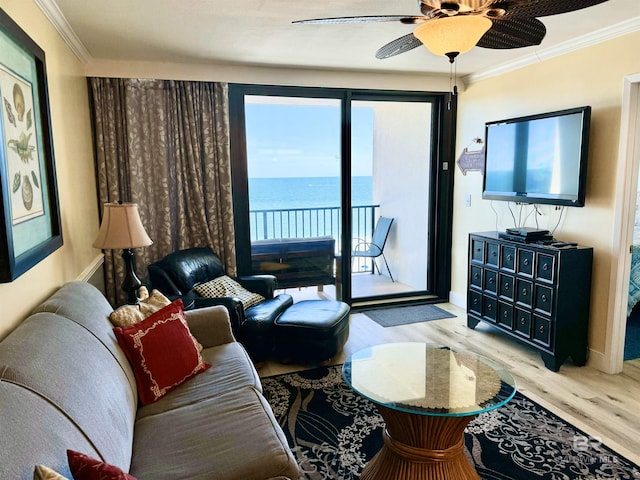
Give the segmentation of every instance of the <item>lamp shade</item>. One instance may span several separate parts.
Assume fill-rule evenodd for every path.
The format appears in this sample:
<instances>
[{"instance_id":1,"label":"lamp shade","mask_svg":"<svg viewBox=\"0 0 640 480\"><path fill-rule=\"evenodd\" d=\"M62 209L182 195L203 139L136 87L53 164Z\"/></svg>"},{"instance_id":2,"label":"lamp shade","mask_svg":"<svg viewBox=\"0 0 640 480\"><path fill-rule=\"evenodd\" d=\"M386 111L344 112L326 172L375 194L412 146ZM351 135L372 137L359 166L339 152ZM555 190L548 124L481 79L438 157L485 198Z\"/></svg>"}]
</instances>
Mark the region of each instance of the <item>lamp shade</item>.
<instances>
[{"instance_id":1,"label":"lamp shade","mask_svg":"<svg viewBox=\"0 0 640 480\"><path fill-rule=\"evenodd\" d=\"M455 15L453 16L427 21L418 26L413 33L425 46L429 50L436 55L445 55L453 53L459 54L467 52L475 46L482 37L492 27L492 21L486 17L475 15Z\"/></svg>"},{"instance_id":2,"label":"lamp shade","mask_svg":"<svg viewBox=\"0 0 640 480\"><path fill-rule=\"evenodd\" d=\"M150 245L153 243L147 234L143 226L140 218L137 204L133 203L105 203L102 222L96 239L93 244L94 248L107 249L125 249L136 248Z\"/></svg>"}]
</instances>

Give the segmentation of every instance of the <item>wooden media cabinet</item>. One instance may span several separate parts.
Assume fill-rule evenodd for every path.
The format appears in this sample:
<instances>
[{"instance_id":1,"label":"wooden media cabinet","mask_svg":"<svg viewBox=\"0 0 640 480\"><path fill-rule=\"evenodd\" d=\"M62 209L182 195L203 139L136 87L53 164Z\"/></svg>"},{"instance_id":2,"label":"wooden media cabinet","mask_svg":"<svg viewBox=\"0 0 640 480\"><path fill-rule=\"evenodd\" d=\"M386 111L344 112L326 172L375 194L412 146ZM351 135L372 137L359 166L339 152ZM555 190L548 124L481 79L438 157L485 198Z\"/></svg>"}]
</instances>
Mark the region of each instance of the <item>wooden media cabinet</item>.
<instances>
[{"instance_id":1,"label":"wooden media cabinet","mask_svg":"<svg viewBox=\"0 0 640 480\"><path fill-rule=\"evenodd\" d=\"M475 328L480 321L487 322L523 342L539 350L546 367L556 372L569 356L575 365L581 366L586 363L593 249L579 246L556 247L534 243L523 243L500 238L498 231L469 234L467 322L469 328Z\"/></svg>"}]
</instances>

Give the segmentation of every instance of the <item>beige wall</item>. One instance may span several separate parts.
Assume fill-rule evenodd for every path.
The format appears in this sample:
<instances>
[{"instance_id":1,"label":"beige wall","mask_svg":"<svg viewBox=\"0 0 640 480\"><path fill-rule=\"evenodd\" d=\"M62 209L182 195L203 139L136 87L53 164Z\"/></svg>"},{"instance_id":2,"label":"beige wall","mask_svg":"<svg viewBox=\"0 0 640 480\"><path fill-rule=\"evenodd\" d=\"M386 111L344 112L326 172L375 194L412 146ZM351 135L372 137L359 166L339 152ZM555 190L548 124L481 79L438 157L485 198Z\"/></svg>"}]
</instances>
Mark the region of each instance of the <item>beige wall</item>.
<instances>
[{"instance_id":1,"label":"beige wall","mask_svg":"<svg viewBox=\"0 0 640 480\"><path fill-rule=\"evenodd\" d=\"M67 281L90 275L93 269L99 262L100 252L90 246L98 230L98 218L87 89L83 66L71 52L39 8L30 0L0 0L0 7L45 51L49 90L54 152L55 156L64 246L11 283L0 284L0 339L26 317L33 307Z\"/></svg>"},{"instance_id":2,"label":"beige wall","mask_svg":"<svg viewBox=\"0 0 640 480\"><path fill-rule=\"evenodd\" d=\"M484 138L484 122L489 121L585 105L592 105L590 149L588 169L586 206L582 208L567 208L554 237L567 241L575 241L594 248L594 260L589 340L593 360L597 361L604 353L609 304L608 296L612 263L614 208L623 80L625 76L640 72L640 56L638 52L640 33L636 33L581 50L506 74L469 85L460 96L456 155L460 155L464 147L477 148L472 142L474 137ZM452 299L463 301L466 295L467 236L469 232L496 230L496 218L489 201L481 200L482 178L480 172L469 172L465 177L456 167L454 211ZM493 206L498 213L498 231L514 225L504 202L493 201ZM542 207L543 217L538 217L540 227L552 230L558 220L558 212L552 207ZM470 208L465 206L465 198L470 194L472 199ZM526 225L536 226L532 215Z\"/></svg>"}]
</instances>

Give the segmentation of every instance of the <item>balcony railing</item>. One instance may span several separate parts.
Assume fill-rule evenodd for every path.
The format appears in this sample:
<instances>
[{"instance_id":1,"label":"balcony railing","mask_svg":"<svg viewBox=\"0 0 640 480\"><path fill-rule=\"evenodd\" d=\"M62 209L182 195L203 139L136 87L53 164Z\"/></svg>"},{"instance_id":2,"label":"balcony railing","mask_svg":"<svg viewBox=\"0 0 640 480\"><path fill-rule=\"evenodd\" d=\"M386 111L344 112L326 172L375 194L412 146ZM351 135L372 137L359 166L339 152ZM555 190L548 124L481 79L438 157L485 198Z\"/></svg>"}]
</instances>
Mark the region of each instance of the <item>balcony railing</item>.
<instances>
[{"instance_id":1,"label":"balcony railing","mask_svg":"<svg viewBox=\"0 0 640 480\"><path fill-rule=\"evenodd\" d=\"M254 210L250 211L251 241L282 238L310 238L324 236L330 236L336 239L338 245L341 234L340 207L322 207ZM370 239L373 229L376 209L379 205L352 206L353 236L362 239Z\"/></svg>"},{"instance_id":2,"label":"balcony railing","mask_svg":"<svg viewBox=\"0 0 640 480\"><path fill-rule=\"evenodd\" d=\"M340 206L333 207L323 207L280 209L250 210L250 223L251 241L287 238L310 238L328 236L335 238L336 249L339 251L341 234ZM371 240L375 219L375 213L379 205L360 205L352 207L352 232L353 236L352 249L359 242ZM363 262L362 265L356 265L357 271L369 271L371 262Z\"/></svg>"}]
</instances>

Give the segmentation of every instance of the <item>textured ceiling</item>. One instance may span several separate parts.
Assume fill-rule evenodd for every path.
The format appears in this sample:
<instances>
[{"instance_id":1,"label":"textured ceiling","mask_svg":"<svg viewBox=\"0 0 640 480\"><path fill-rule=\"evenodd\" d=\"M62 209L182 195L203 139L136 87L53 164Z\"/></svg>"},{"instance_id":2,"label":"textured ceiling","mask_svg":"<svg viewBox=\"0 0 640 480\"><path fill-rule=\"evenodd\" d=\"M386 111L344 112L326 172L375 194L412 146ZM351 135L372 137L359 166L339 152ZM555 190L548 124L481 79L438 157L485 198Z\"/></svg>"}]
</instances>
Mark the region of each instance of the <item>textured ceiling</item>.
<instances>
[{"instance_id":1,"label":"textured ceiling","mask_svg":"<svg viewBox=\"0 0 640 480\"><path fill-rule=\"evenodd\" d=\"M93 59L188 63L217 63L395 72L449 72L447 58L435 56L422 47L386 60L375 59L376 50L388 42L412 31L412 26L393 23L372 23L325 25L291 25L292 20L326 17L366 15L416 15L420 14L416 0L328 0L322 1L260 0L39 0L43 3L57 4L73 31ZM593 38L605 39L640 28L640 0L610 0L602 4L566 14L539 18L549 30L541 45L513 50L492 50L477 48L459 57L456 67L459 75L476 74L527 58L533 58L555 50L590 43Z\"/></svg>"}]
</instances>

